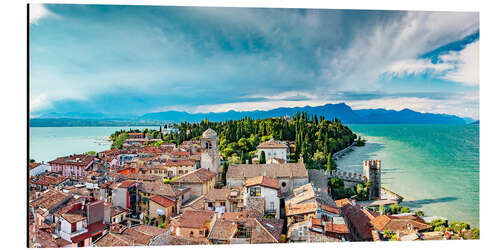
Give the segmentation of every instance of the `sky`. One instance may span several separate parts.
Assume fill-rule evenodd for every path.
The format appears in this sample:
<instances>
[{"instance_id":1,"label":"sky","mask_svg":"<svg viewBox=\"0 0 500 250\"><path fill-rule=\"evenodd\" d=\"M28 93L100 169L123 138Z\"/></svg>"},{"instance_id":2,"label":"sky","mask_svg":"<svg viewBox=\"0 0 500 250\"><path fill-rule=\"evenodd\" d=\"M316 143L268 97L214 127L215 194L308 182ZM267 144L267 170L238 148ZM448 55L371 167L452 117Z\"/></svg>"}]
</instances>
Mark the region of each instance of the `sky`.
<instances>
[{"instance_id":1,"label":"sky","mask_svg":"<svg viewBox=\"0 0 500 250\"><path fill-rule=\"evenodd\" d=\"M442 12L241 8L96 5L32 4L30 8L29 43L30 117L39 117L49 113L81 112L114 115L134 115L171 110L195 113L260 110L287 107L317 106L329 103L346 103L354 109L377 108L400 110L407 108L421 112L442 113L479 119L479 12Z\"/></svg>"}]
</instances>

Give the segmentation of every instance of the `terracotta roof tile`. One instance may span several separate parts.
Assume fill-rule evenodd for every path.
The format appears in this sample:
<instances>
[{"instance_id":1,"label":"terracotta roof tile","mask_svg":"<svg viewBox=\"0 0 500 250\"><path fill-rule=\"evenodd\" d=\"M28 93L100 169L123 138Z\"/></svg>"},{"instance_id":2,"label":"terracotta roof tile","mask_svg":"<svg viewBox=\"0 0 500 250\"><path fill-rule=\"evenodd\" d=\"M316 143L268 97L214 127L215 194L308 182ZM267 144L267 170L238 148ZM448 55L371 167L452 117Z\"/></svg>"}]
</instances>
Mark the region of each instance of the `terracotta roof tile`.
<instances>
[{"instance_id":1,"label":"terracotta roof tile","mask_svg":"<svg viewBox=\"0 0 500 250\"><path fill-rule=\"evenodd\" d=\"M201 168L199 169L185 174L174 180L174 183L182 184L183 183L204 183L210 180L216 176L216 173L214 173L206 169Z\"/></svg>"},{"instance_id":2,"label":"terracotta roof tile","mask_svg":"<svg viewBox=\"0 0 500 250\"><path fill-rule=\"evenodd\" d=\"M404 218L390 217L386 215L381 215L369 221L377 230L382 231L389 230L393 232L398 232L418 231L425 230L431 228L431 226L425 223L420 222L412 219Z\"/></svg>"},{"instance_id":3,"label":"terracotta roof tile","mask_svg":"<svg viewBox=\"0 0 500 250\"><path fill-rule=\"evenodd\" d=\"M206 223L210 222L214 217L215 216L215 212L211 211L199 210L201 211L190 210L186 210L181 216L178 221L179 222L179 226L183 228L202 228L204 227Z\"/></svg>"},{"instance_id":4,"label":"terracotta roof tile","mask_svg":"<svg viewBox=\"0 0 500 250\"><path fill-rule=\"evenodd\" d=\"M95 157L90 155L87 155L82 154L78 155L74 155L63 157L58 158L52 161L48 162L51 165L64 165L83 166L87 166L93 161Z\"/></svg>"},{"instance_id":5,"label":"terracotta roof tile","mask_svg":"<svg viewBox=\"0 0 500 250\"><path fill-rule=\"evenodd\" d=\"M370 222L370 219L367 214L362 211L363 210L359 205L353 206L355 205L346 205L342 207L342 210L345 218L350 221L353 226L363 240L372 240L372 236L371 231L373 227L372 226Z\"/></svg>"},{"instance_id":6,"label":"terracotta roof tile","mask_svg":"<svg viewBox=\"0 0 500 250\"><path fill-rule=\"evenodd\" d=\"M256 177L250 178L245 181L245 186L249 187L253 186L258 185L274 189L279 190L280 190L279 180L275 178L271 178L266 176L260 176Z\"/></svg>"},{"instance_id":7,"label":"terracotta roof tile","mask_svg":"<svg viewBox=\"0 0 500 250\"><path fill-rule=\"evenodd\" d=\"M224 188L222 189L213 189L209 190L207 194L205 196L205 200L208 201L214 202L215 201L226 201L229 197L231 190Z\"/></svg>"},{"instance_id":8,"label":"terracotta roof tile","mask_svg":"<svg viewBox=\"0 0 500 250\"><path fill-rule=\"evenodd\" d=\"M190 189L186 189L180 190L169 184L157 183L152 183L144 182L140 184L140 191L147 193L166 196L170 197L175 198L187 192Z\"/></svg>"},{"instance_id":9,"label":"terracotta roof tile","mask_svg":"<svg viewBox=\"0 0 500 250\"><path fill-rule=\"evenodd\" d=\"M240 164L230 165L227 172L227 178L239 178L246 179L254 177L263 176L274 178L288 178L292 177L299 178L308 178L308 173L303 163L286 163L284 164Z\"/></svg>"},{"instance_id":10,"label":"terracotta roof tile","mask_svg":"<svg viewBox=\"0 0 500 250\"><path fill-rule=\"evenodd\" d=\"M230 221L222 219L218 219L214 225L208 237L208 239L213 240L230 240L235 233L237 228L237 224L233 221Z\"/></svg>"},{"instance_id":11,"label":"terracotta roof tile","mask_svg":"<svg viewBox=\"0 0 500 250\"><path fill-rule=\"evenodd\" d=\"M352 202L347 198L343 198L345 199L336 200L335 202L337 206L337 207L341 208L346 205L352 205Z\"/></svg>"},{"instance_id":12,"label":"terracotta roof tile","mask_svg":"<svg viewBox=\"0 0 500 250\"><path fill-rule=\"evenodd\" d=\"M71 195L66 194L60 191L52 189L49 189L49 190L41 194L39 198L29 203L31 207L32 205L35 209L36 208L40 207L45 209L50 210L54 208L64 202L70 199L71 199Z\"/></svg>"},{"instance_id":13,"label":"terracotta roof tile","mask_svg":"<svg viewBox=\"0 0 500 250\"><path fill-rule=\"evenodd\" d=\"M257 149L261 149L278 148L282 148L287 149L288 147L288 146L284 144L277 141L271 139L265 142L260 143L257 147Z\"/></svg>"},{"instance_id":14,"label":"terracotta roof tile","mask_svg":"<svg viewBox=\"0 0 500 250\"><path fill-rule=\"evenodd\" d=\"M160 195L155 195L150 198L150 201L152 201L166 208L167 207L175 206L176 203L173 201Z\"/></svg>"},{"instance_id":15,"label":"terracotta roof tile","mask_svg":"<svg viewBox=\"0 0 500 250\"><path fill-rule=\"evenodd\" d=\"M325 226L325 231L330 232L331 232L339 234L348 234L350 233L348 228L346 224L340 224L326 223Z\"/></svg>"}]
</instances>

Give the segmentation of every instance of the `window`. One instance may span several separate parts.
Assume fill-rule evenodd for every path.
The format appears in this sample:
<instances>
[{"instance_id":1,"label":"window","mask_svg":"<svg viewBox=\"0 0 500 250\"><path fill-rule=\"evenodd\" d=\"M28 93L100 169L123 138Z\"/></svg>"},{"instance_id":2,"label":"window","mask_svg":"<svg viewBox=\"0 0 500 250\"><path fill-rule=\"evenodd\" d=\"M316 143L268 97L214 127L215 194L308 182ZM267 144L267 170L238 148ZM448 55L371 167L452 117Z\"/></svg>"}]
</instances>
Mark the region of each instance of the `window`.
<instances>
[{"instance_id":1,"label":"window","mask_svg":"<svg viewBox=\"0 0 500 250\"><path fill-rule=\"evenodd\" d=\"M193 237L194 233L192 230L190 233L190 237Z\"/></svg>"},{"instance_id":2,"label":"window","mask_svg":"<svg viewBox=\"0 0 500 250\"><path fill-rule=\"evenodd\" d=\"M261 195L261 191L260 187L251 187L250 190L250 196L253 197L260 197Z\"/></svg>"},{"instance_id":3,"label":"window","mask_svg":"<svg viewBox=\"0 0 500 250\"><path fill-rule=\"evenodd\" d=\"M204 232L201 230L200 229L199 234L200 236L204 236Z\"/></svg>"},{"instance_id":4,"label":"window","mask_svg":"<svg viewBox=\"0 0 500 250\"><path fill-rule=\"evenodd\" d=\"M220 202L220 206L225 206L225 202Z\"/></svg>"},{"instance_id":5,"label":"window","mask_svg":"<svg viewBox=\"0 0 500 250\"><path fill-rule=\"evenodd\" d=\"M275 209L274 206L274 202L270 202L270 210L274 210Z\"/></svg>"},{"instance_id":6,"label":"window","mask_svg":"<svg viewBox=\"0 0 500 250\"><path fill-rule=\"evenodd\" d=\"M286 182L282 182L281 186L284 187L286 187Z\"/></svg>"},{"instance_id":7,"label":"window","mask_svg":"<svg viewBox=\"0 0 500 250\"><path fill-rule=\"evenodd\" d=\"M71 223L71 233L75 232L76 230L76 223Z\"/></svg>"}]
</instances>

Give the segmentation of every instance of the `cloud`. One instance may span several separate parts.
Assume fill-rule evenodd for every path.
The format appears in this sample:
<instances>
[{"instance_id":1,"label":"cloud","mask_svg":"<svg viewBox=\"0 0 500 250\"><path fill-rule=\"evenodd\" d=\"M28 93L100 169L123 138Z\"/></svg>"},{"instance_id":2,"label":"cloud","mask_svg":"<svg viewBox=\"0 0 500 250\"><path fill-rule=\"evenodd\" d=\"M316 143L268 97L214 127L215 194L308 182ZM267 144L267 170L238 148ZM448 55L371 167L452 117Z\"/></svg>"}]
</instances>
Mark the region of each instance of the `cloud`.
<instances>
[{"instance_id":1,"label":"cloud","mask_svg":"<svg viewBox=\"0 0 500 250\"><path fill-rule=\"evenodd\" d=\"M142 113L170 108L189 111L239 109L268 109L283 105L317 105L344 100L389 98L373 94L388 87L378 80L379 74L398 61L400 69L415 64L413 72L434 65L416 60L419 55L461 38L479 28L479 18L477 13L380 11L312 10L241 8L200 8L132 6L50 5L51 13L64 15L68 20L30 30L30 101L38 104L30 111L45 112L62 109L86 112L129 112ZM353 94L351 99L339 93L368 92L365 96ZM407 84L402 92L414 93L413 85ZM78 100L80 105L72 105Z\"/></svg>"},{"instance_id":2,"label":"cloud","mask_svg":"<svg viewBox=\"0 0 500 250\"><path fill-rule=\"evenodd\" d=\"M461 51L449 51L438 56L438 60L435 64L429 58L398 61L392 64L384 71L394 77L404 77L409 75L426 74L431 74L443 79L468 85L479 85L479 40L466 45Z\"/></svg>"},{"instance_id":3,"label":"cloud","mask_svg":"<svg viewBox=\"0 0 500 250\"><path fill-rule=\"evenodd\" d=\"M43 4L35 3L30 3L29 6L29 20L30 24L34 24L37 25L39 20L46 17L50 16L54 16L54 14L46 8Z\"/></svg>"},{"instance_id":4,"label":"cloud","mask_svg":"<svg viewBox=\"0 0 500 250\"><path fill-rule=\"evenodd\" d=\"M415 59L409 60L399 61L391 64L385 72L397 77L402 77L406 76L427 73L440 73L444 71L450 70L454 68L454 64L444 63L435 63L437 64L432 63L430 59Z\"/></svg>"},{"instance_id":5,"label":"cloud","mask_svg":"<svg viewBox=\"0 0 500 250\"><path fill-rule=\"evenodd\" d=\"M471 85L479 85L479 41L477 41L467 45L464 49L458 52L451 52L447 54L440 56L440 59L447 63L455 63L455 69L446 73L442 78L452 81L466 84Z\"/></svg>"}]
</instances>

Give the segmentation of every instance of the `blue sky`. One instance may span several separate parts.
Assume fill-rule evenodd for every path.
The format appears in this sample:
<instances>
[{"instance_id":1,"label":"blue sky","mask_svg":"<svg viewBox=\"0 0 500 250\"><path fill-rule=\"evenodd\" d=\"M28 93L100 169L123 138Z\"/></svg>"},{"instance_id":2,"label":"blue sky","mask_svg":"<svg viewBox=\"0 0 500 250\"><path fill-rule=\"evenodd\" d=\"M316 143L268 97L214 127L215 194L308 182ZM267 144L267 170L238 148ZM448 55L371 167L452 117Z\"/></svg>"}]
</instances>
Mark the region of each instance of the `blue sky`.
<instances>
[{"instance_id":1,"label":"blue sky","mask_svg":"<svg viewBox=\"0 0 500 250\"><path fill-rule=\"evenodd\" d=\"M30 115L35 117L52 112L99 112L107 114L135 114L172 110L192 112L216 112L232 110L266 110L279 107L313 106L343 102L356 109L362 108L411 109L422 112L454 114L463 117L479 118L479 13L332 10L235 8L205 8L154 6L42 5L30 5Z\"/></svg>"}]
</instances>

